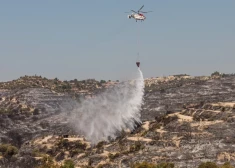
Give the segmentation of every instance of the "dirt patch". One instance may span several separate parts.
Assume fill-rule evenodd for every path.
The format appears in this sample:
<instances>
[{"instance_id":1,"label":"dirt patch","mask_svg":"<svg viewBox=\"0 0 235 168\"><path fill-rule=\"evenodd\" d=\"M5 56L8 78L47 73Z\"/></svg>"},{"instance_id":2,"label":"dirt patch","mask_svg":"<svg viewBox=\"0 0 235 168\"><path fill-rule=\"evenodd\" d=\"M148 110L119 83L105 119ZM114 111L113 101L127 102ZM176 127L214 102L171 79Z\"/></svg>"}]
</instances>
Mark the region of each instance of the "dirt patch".
<instances>
[{"instance_id":1,"label":"dirt patch","mask_svg":"<svg viewBox=\"0 0 235 168\"><path fill-rule=\"evenodd\" d=\"M63 138L66 139L71 142L77 141L81 141L82 143L86 143L87 144L87 148L91 147L91 144L88 142L83 139L85 138L79 137L71 137L67 138Z\"/></svg>"},{"instance_id":2,"label":"dirt patch","mask_svg":"<svg viewBox=\"0 0 235 168\"><path fill-rule=\"evenodd\" d=\"M42 146L45 146L49 149L51 149L54 145L55 140L56 142L56 137L53 137L52 135L48 135L50 136L47 136L43 138L36 139L34 142L34 144ZM51 143L50 140L53 140Z\"/></svg>"},{"instance_id":3,"label":"dirt patch","mask_svg":"<svg viewBox=\"0 0 235 168\"><path fill-rule=\"evenodd\" d=\"M183 137L179 137L175 136L172 138L172 141L176 146L178 149L180 146L181 138Z\"/></svg>"},{"instance_id":4,"label":"dirt patch","mask_svg":"<svg viewBox=\"0 0 235 168\"><path fill-rule=\"evenodd\" d=\"M213 103L210 105L215 106L229 107L234 107L235 103L235 102L219 102L217 103Z\"/></svg>"},{"instance_id":5,"label":"dirt patch","mask_svg":"<svg viewBox=\"0 0 235 168\"><path fill-rule=\"evenodd\" d=\"M234 161L235 159L235 153L231 153L223 152L217 155L217 160L222 161Z\"/></svg>"},{"instance_id":6,"label":"dirt patch","mask_svg":"<svg viewBox=\"0 0 235 168\"><path fill-rule=\"evenodd\" d=\"M149 130L150 123L151 122L148 121L144 122L143 126L142 126L145 130Z\"/></svg>"},{"instance_id":7,"label":"dirt patch","mask_svg":"<svg viewBox=\"0 0 235 168\"><path fill-rule=\"evenodd\" d=\"M152 140L152 139L140 137L128 137L127 140L136 141L140 141L151 142Z\"/></svg>"},{"instance_id":8,"label":"dirt patch","mask_svg":"<svg viewBox=\"0 0 235 168\"><path fill-rule=\"evenodd\" d=\"M195 127L199 126L200 127L212 125L220 123L224 123L224 121L222 120L217 120L215 121L202 121L195 123L191 123L191 127Z\"/></svg>"}]
</instances>

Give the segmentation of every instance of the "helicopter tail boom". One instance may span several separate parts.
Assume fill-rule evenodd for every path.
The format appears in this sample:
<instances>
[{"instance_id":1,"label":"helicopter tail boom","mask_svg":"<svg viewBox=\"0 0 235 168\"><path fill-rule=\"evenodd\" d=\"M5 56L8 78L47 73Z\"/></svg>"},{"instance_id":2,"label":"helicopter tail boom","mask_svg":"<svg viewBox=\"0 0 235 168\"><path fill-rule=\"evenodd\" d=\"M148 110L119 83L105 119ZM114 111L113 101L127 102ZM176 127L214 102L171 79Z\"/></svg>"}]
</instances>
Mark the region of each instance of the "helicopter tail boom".
<instances>
[{"instance_id":1,"label":"helicopter tail boom","mask_svg":"<svg viewBox=\"0 0 235 168\"><path fill-rule=\"evenodd\" d=\"M128 18L131 19L132 17L132 15L128 15Z\"/></svg>"}]
</instances>

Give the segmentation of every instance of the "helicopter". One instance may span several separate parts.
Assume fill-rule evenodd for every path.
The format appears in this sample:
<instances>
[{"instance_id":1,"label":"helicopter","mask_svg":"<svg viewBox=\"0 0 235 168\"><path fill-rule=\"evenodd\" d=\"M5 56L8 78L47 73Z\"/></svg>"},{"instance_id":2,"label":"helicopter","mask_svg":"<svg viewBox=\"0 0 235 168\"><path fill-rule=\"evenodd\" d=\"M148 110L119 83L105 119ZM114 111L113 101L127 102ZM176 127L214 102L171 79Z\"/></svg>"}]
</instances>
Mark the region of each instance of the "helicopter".
<instances>
[{"instance_id":1,"label":"helicopter","mask_svg":"<svg viewBox=\"0 0 235 168\"><path fill-rule=\"evenodd\" d=\"M128 17L129 19L134 18L136 21L137 23L137 20L140 20L141 22L145 20L146 19L146 15L145 17L143 13L146 13L151 12L153 11L144 12L140 10L144 7L144 5L137 11L139 12L137 12L133 10L130 11L135 12L130 15L128 15ZM126 12L124 13L128 13L130 12Z\"/></svg>"}]
</instances>

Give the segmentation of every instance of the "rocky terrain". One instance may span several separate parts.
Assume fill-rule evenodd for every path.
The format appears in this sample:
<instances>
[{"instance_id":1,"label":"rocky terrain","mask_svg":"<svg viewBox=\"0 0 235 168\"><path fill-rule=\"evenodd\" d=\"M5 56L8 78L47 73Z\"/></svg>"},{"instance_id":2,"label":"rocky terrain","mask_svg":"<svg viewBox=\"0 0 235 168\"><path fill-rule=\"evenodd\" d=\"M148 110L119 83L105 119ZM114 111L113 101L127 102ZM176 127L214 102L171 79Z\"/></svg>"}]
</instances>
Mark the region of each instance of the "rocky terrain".
<instances>
[{"instance_id":1,"label":"rocky terrain","mask_svg":"<svg viewBox=\"0 0 235 168\"><path fill-rule=\"evenodd\" d=\"M179 75L164 77L145 79L145 87L144 104L142 108L141 115L143 123L137 128L133 132L123 131L117 139L110 142L101 142L93 147L85 138L75 134L69 126L61 113L61 105L70 99L79 101L84 98L89 98L119 82L89 80L79 81L75 80L69 81L61 81L57 79L48 79L37 76L27 76L11 81L0 84L0 168L47 167L128 167L138 167L137 162L146 162L144 167L151 167L150 163L157 164L165 164L165 167L184 167L193 168L197 167L204 162L212 162L222 166L225 162L229 162L235 166L235 132L233 128L235 125L235 75L231 74L225 74L215 73L210 76L193 77L186 75Z\"/></svg>"}]
</instances>

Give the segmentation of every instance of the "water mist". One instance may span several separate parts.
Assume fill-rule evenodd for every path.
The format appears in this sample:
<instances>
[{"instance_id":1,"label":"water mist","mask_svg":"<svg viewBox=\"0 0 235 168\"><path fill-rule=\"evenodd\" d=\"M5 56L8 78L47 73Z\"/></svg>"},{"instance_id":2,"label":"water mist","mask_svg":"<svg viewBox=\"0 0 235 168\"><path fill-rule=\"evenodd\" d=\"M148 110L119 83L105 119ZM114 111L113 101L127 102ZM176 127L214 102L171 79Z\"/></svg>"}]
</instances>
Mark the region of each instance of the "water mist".
<instances>
[{"instance_id":1,"label":"water mist","mask_svg":"<svg viewBox=\"0 0 235 168\"><path fill-rule=\"evenodd\" d=\"M82 135L93 144L95 144L103 140L107 140L110 138L115 138L120 131L130 129L128 130L133 130L136 126L136 125L141 123L140 116L140 112L141 106L143 102L144 88L144 82L143 75L139 67L136 79L130 81L120 82L120 83L91 99L86 99L79 103L73 104L72 110L70 110L70 114L69 119L70 123L77 132Z\"/></svg>"}]
</instances>

